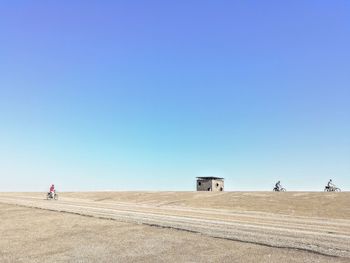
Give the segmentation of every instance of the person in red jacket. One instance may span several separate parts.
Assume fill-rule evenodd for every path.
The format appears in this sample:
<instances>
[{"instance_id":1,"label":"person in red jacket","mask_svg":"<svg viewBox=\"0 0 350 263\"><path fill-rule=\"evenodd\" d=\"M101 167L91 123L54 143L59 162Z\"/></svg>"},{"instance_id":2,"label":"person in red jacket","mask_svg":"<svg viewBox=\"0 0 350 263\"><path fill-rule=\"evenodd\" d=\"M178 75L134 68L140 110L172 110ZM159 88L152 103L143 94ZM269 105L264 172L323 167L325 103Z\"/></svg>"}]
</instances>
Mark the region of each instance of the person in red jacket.
<instances>
[{"instance_id":1,"label":"person in red jacket","mask_svg":"<svg viewBox=\"0 0 350 263\"><path fill-rule=\"evenodd\" d=\"M50 193L52 198L54 198L55 192L55 187L53 183L50 188Z\"/></svg>"}]
</instances>

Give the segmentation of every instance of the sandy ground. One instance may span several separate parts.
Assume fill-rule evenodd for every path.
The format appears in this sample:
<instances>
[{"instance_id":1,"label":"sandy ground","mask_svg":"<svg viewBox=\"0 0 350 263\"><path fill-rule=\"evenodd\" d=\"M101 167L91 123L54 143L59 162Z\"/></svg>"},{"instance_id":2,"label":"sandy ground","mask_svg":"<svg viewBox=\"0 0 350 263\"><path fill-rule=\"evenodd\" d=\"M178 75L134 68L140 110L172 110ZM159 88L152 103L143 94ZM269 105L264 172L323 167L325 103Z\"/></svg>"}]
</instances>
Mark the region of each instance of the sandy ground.
<instances>
[{"instance_id":1,"label":"sandy ground","mask_svg":"<svg viewBox=\"0 0 350 263\"><path fill-rule=\"evenodd\" d=\"M59 202L43 200L43 194L28 193L0 194L0 229L0 262L166 262L337 262L350 262L348 255L350 247L349 193L218 193L134 192L120 193L61 193ZM290 249L304 244L310 245L307 251ZM322 253L339 257L319 255L320 249ZM68 213L50 211L46 209L70 212ZM22 206L41 207L42 209L30 208ZM94 216L89 217L70 213Z\"/></svg>"},{"instance_id":2,"label":"sandy ground","mask_svg":"<svg viewBox=\"0 0 350 263\"><path fill-rule=\"evenodd\" d=\"M248 211L255 211L300 216L347 219L350 219L350 192L333 193L315 192L286 192L282 193L268 192L167 192L112 192L107 194L104 192L86 192L84 193L64 193L64 197L81 198L96 201L116 201L141 204L147 204L159 206L173 205L200 208L211 208Z\"/></svg>"}]
</instances>

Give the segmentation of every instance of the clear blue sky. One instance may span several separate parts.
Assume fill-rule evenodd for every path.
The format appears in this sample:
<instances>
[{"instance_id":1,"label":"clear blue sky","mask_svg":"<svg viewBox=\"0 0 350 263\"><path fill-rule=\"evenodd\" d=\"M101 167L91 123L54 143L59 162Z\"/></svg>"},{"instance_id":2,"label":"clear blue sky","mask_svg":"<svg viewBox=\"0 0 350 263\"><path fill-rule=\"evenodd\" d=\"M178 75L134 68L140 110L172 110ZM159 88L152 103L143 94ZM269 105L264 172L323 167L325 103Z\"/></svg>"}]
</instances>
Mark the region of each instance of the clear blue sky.
<instances>
[{"instance_id":1,"label":"clear blue sky","mask_svg":"<svg viewBox=\"0 0 350 263\"><path fill-rule=\"evenodd\" d=\"M195 190L195 176L221 176L226 178L226 190L270 190L278 178L288 190L319 190L331 178L342 188L350 190L350 1L93 1L10 1L0 2L0 191L45 190L51 182L61 190Z\"/></svg>"}]
</instances>

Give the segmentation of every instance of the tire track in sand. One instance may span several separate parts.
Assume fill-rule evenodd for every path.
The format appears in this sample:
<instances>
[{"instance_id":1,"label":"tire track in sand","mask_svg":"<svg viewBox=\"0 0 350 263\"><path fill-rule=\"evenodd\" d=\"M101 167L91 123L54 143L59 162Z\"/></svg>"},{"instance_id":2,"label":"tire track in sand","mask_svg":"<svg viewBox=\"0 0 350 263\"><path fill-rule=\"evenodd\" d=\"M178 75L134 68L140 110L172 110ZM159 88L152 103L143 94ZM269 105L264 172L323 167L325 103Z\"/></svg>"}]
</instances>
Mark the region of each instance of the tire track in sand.
<instances>
[{"instance_id":1,"label":"tire track in sand","mask_svg":"<svg viewBox=\"0 0 350 263\"><path fill-rule=\"evenodd\" d=\"M175 229L199 233L213 237L282 248L297 249L330 256L350 258L350 220L323 219L319 218L297 217L276 214L256 213L240 211L232 211L212 209L199 209L184 207L141 205L129 203L84 200L71 198L63 198L57 202L49 201L34 197L1 195L0 202L30 207L96 217L128 222Z\"/></svg>"}]
</instances>

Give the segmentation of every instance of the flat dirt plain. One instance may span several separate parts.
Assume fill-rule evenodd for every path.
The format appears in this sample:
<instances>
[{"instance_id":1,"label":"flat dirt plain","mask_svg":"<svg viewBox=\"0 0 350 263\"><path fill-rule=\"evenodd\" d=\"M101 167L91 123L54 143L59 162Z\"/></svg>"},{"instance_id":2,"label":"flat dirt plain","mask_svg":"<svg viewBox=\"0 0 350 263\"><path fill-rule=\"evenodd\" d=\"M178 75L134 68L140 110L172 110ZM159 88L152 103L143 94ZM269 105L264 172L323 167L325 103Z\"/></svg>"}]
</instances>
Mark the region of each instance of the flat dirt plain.
<instances>
[{"instance_id":1,"label":"flat dirt plain","mask_svg":"<svg viewBox=\"0 0 350 263\"><path fill-rule=\"evenodd\" d=\"M287 192L283 193L263 192L88 192L84 193L59 193L59 201L45 200L45 193L0 193L0 262L350 262L350 193Z\"/></svg>"}]
</instances>

